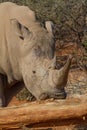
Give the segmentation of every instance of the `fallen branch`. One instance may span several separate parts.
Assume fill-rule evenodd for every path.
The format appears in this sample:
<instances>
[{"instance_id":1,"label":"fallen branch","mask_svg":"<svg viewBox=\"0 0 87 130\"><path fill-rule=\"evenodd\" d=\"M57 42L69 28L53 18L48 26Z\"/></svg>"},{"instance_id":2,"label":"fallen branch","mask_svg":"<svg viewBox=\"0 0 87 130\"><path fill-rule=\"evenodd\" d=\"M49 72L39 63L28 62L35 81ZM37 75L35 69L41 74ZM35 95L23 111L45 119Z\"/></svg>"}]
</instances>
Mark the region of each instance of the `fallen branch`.
<instances>
[{"instance_id":1,"label":"fallen branch","mask_svg":"<svg viewBox=\"0 0 87 130\"><path fill-rule=\"evenodd\" d=\"M9 128L10 129L15 128L19 128L24 125L29 125L33 124L40 123L48 122L52 120L59 120L78 118L83 118L85 121L85 117L87 114L87 96L80 96L82 97L72 99L74 98L63 100L49 101L35 102L26 104L19 106L10 107L2 108L0 110L0 128L4 128L5 129Z\"/></svg>"}]
</instances>

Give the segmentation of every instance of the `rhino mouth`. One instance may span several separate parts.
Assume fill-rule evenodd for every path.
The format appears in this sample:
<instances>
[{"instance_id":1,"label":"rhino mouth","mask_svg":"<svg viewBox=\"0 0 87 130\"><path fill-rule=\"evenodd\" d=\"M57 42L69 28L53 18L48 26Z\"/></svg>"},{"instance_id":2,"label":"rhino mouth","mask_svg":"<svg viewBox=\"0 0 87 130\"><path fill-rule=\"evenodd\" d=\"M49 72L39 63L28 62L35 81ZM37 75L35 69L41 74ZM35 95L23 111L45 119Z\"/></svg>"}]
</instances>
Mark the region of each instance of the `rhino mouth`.
<instances>
[{"instance_id":1,"label":"rhino mouth","mask_svg":"<svg viewBox=\"0 0 87 130\"><path fill-rule=\"evenodd\" d=\"M53 93L49 93L45 92L47 93L42 93L39 98L40 100L44 100L52 98L55 99L65 99L67 95L64 89L60 90L56 91L58 92Z\"/></svg>"},{"instance_id":2,"label":"rhino mouth","mask_svg":"<svg viewBox=\"0 0 87 130\"><path fill-rule=\"evenodd\" d=\"M59 99L65 99L67 95L65 91L59 91L61 92L57 92L49 95L51 96L48 98Z\"/></svg>"}]
</instances>

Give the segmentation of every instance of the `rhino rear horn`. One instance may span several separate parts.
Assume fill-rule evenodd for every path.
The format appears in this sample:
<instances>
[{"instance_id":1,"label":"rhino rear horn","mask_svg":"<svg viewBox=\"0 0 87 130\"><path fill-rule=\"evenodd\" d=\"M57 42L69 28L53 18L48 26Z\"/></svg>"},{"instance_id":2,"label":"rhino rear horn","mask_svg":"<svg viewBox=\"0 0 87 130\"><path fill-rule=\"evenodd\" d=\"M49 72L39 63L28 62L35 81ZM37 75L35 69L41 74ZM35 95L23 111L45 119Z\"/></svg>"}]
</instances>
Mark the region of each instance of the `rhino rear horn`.
<instances>
[{"instance_id":1,"label":"rhino rear horn","mask_svg":"<svg viewBox=\"0 0 87 130\"><path fill-rule=\"evenodd\" d=\"M16 19L10 19L10 20L12 27L13 31L14 29L14 33L22 39L23 39L28 36L29 36L30 32L28 28L23 25Z\"/></svg>"},{"instance_id":2,"label":"rhino rear horn","mask_svg":"<svg viewBox=\"0 0 87 130\"><path fill-rule=\"evenodd\" d=\"M47 30L47 31L53 35L53 29L54 25L52 21L47 21L45 22L45 26Z\"/></svg>"}]
</instances>

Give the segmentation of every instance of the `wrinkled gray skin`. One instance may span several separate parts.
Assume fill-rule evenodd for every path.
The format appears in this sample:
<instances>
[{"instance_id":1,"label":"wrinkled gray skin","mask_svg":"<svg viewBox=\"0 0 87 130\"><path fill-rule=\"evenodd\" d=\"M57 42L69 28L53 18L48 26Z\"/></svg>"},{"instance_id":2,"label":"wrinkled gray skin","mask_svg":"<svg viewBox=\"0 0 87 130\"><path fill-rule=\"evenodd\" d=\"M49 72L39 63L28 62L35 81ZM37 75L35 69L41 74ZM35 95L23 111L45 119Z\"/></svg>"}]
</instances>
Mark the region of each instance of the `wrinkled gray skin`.
<instances>
[{"instance_id":1,"label":"wrinkled gray skin","mask_svg":"<svg viewBox=\"0 0 87 130\"><path fill-rule=\"evenodd\" d=\"M5 2L5 3L0 4L0 106L5 106L4 85L4 75L7 76L7 79L9 83L11 83L15 81L19 81L23 80L28 90L35 96L37 100L40 100L50 98L65 98L66 96L64 91L64 87L65 87L67 81L68 69L70 65L70 57L68 60L66 64L62 69L58 70L56 70L56 60L54 55L54 51L55 45L52 30L53 25L51 21L46 22L45 28L40 25L36 20L34 12L29 9L28 7L23 6L19 6L15 4L9 2Z\"/></svg>"}]
</instances>

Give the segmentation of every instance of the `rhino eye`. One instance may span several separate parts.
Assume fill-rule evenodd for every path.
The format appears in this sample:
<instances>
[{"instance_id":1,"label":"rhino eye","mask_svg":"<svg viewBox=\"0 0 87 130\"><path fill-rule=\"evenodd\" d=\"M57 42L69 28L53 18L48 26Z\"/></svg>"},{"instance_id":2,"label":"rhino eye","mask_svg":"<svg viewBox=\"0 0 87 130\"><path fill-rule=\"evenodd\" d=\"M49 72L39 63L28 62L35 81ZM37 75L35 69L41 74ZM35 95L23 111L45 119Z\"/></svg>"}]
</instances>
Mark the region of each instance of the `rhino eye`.
<instances>
[{"instance_id":1,"label":"rhino eye","mask_svg":"<svg viewBox=\"0 0 87 130\"><path fill-rule=\"evenodd\" d=\"M34 75L35 73L37 72L33 70L34 71L32 71Z\"/></svg>"}]
</instances>

